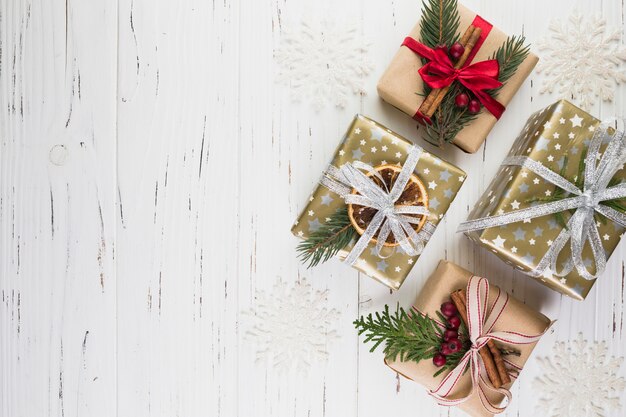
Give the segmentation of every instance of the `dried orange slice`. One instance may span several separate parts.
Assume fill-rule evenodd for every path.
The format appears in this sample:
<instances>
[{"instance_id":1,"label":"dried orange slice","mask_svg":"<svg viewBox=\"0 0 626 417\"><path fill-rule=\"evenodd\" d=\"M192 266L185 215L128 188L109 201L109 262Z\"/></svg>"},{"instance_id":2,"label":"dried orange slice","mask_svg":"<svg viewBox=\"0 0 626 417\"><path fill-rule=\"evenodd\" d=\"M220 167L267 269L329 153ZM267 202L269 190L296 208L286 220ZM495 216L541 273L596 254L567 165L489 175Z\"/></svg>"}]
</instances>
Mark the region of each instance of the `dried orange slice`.
<instances>
[{"instance_id":1,"label":"dried orange slice","mask_svg":"<svg viewBox=\"0 0 626 417\"><path fill-rule=\"evenodd\" d=\"M417 175L412 174L401 195L396 202L396 206L423 206L428 209L428 194L424 185ZM376 209L355 204L348 204L348 215L353 226L359 234L363 234L365 230L369 225L377 211ZM382 177L385 181L387 189L391 190L396 180L402 169L400 166L387 164L378 166L374 168ZM407 216L415 217L420 219L419 223L411 224L416 232L422 228L427 219L427 216L415 214L407 214ZM399 245L391 233L383 245L389 247L393 247ZM371 173L367 173L378 185L383 186L380 180ZM378 231L370 241L377 243ZM352 194L358 194L357 190L353 189Z\"/></svg>"}]
</instances>

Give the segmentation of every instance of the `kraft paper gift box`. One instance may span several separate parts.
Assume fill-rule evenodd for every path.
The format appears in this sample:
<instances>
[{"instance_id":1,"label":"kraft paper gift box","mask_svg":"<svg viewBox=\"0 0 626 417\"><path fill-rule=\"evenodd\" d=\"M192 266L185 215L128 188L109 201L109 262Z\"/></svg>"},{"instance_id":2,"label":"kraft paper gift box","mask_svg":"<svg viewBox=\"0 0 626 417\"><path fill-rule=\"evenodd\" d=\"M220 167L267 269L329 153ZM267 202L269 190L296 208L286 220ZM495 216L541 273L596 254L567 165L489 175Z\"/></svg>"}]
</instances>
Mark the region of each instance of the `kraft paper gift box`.
<instances>
[{"instance_id":1,"label":"kraft paper gift box","mask_svg":"<svg viewBox=\"0 0 626 417\"><path fill-rule=\"evenodd\" d=\"M572 182L580 178L581 160L585 157L590 142L600 124L599 120L565 100L561 100L533 114L511 148L509 157L526 156ZM467 236L519 270L528 273L538 266L541 259L555 241L571 216L571 211L564 211L562 217L552 214L506 225L467 232ZM469 216L469 221L492 215L505 214L517 209L522 209L542 203L548 203L556 194L558 188L526 168L502 165ZM554 290L579 300L587 296L595 281L582 278L575 269L563 277L549 271L535 279ZM617 247L624 229L618 224L596 213L596 223L603 248L608 258ZM590 244L585 243L582 259L589 272L595 273L596 269ZM571 254L569 241L558 257L557 266L562 267ZM626 181L626 170L622 168L615 173L614 180L621 182Z\"/></svg>"},{"instance_id":2,"label":"kraft paper gift box","mask_svg":"<svg viewBox=\"0 0 626 417\"><path fill-rule=\"evenodd\" d=\"M420 57L414 52L402 45L379 80L377 88L379 96L385 101L413 118L425 97L421 94L424 89L424 84L418 72L423 65ZM484 109L478 115L476 119L462 129L456 136L452 143L467 153L476 153L498 120L490 113ZM506 107L512 99L538 62L538 57L531 52L521 64L516 71L501 88L496 97L497 101ZM506 40L508 35L493 26L472 61L474 63L490 59L494 53ZM459 4L458 9L460 17L459 29L463 31L473 22L477 15L472 11ZM409 34L413 39L420 40L420 23L419 21ZM511 117L505 110L504 117Z\"/></svg>"},{"instance_id":3,"label":"kraft paper gift box","mask_svg":"<svg viewBox=\"0 0 626 417\"><path fill-rule=\"evenodd\" d=\"M407 153L414 145L408 140L375 121L358 114L350 125L330 162L335 168L356 161L364 162L374 167L388 164L401 166L407 157ZM465 178L465 172L453 165L427 152L422 152L414 172L427 190L430 214L428 220L434 228L439 224L458 192ZM384 258L380 258L375 252L375 244L371 242L363 252L354 267L360 271L395 290L399 288L420 256L409 256L397 247L393 248L384 247ZM340 196L319 183L315 188L303 210L292 228L292 232L295 236L305 239L321 227L340 209L347 206ZM337 254L339 259L344 260L352 248L353 243L347 246ZM321 173L328 167L320 167Z\"/></svg>"},{"instance_id":4,"label":"kraft paper gift box","mask_svg":"<svg viewBox=\"0 0 626 417\"><path fill-rule=\"evenodd\" d=\"M459 289L466 287L472 273L448 261L441 261L435 271L427 281L413 305L414 309L431 317L436 317L442 303L449 300L452 293ZM495 324L494 331L506 331L517 332L530 335L538 335L544 333L550 326L551 322L548 318L510 296L505 308ZM399 361L386 361L388 366L406 378L416 382L429 390L434 390L446 375L445 373L433 378L438 369L430 360L424 360L419 362ZM520 356L509 355L505 358L519 368L523 368L530 357L537 343L509 346L502 344L502 346L517 350ZM476 391L468 400L457 407L474 417L488 417L493 416L482 405ZM471 381L467 371L462 377L456 389L455 397L467 395L471 388ZM491 284L489 293L488 310L493 304L498 292L497 287ZM490 393L489 397L491 401L498 403L505 399L503 395ZM513 383L503 386L509 389Z\"/></svg>"}]
</instances>

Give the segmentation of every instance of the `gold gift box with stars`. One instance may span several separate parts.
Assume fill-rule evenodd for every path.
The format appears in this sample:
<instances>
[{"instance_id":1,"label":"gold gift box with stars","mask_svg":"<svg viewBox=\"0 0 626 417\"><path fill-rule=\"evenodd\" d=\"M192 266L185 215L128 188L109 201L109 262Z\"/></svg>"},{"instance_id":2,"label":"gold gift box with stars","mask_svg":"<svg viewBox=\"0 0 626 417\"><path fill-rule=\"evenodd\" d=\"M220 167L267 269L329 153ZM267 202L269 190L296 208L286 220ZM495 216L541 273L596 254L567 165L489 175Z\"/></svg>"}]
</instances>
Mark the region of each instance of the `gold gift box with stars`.
<instances>
[{"instance_id":1,"label":"gold gift box with stars","mask_svg":"<svg viewBox=\"0 0 626 417\"><path fill-rule=\"evenodd\" d=\"M578 175L580 161L600 121L567 101L562 100L532 115L511 149L509 156L527 156L570 180ZM506 262L525 272L533 270L562 230L562 225L554 214L466 234L470 239L487 248ZM502 166L470 214L470 220L526 208L541 198L551 197L556 187L526 169L516 166ZM594 284L594 280L585 280L574 270L564 277L549 274L536 278L550 288L575 299L582 300L586 297ZM614 251L624 231L622 227L608 220L597 223L607 257ZM590 246L587 242L583 252L583 260L589 271L595 274L595 267ZM567 244L559 256L557 264L562 266L571 253L570 248ZM626 170L622 169L615 175L622 180L626 179ZM563 212L566 223L571 213Z\"/></svg>"},{"instance_id":2,"label":"gold gift box with stars","mask_svg":"<svg viewBox=\"0 0 626 417\"><path fill-rule=\"evenodd\" d=\"M356 115L330 162L333 166L340 167L344 164L358 160L375 167L379 165L392 164L402 165L410 148L414 145L408 140L378 123L362 115ZM415 172L426 188L428 193L430 215L428 220L435 225L440 222L462 185L466 175L461 169L424 151L418 162ZM402 251L399 246L383 248L382 258L375 254L375 245L371 241L354 266L358 270L395 290L400 288L419 256L409 256ZM292 228L292 233L298 237L305 239L317 229L345 204L341 197L323 186L318 184L298 219ZM343 261L352 247L352 243L338 253L337 257Z\"/></svg>"}]
</instances>

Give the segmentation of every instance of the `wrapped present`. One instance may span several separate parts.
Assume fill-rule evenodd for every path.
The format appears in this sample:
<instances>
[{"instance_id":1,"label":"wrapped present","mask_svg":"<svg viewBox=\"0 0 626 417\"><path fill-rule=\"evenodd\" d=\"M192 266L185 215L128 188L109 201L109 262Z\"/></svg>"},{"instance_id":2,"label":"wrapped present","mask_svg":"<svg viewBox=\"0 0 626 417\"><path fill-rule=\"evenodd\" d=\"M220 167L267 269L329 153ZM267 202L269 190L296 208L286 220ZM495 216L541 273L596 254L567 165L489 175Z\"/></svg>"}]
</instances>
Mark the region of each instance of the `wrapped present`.
<instances>
[{"instance_id":1,"label":"wrapped present","mask_svg":"<svg viewBox=\"0 0 626 417\"><path fill-rule=\"evenodd\" d=\"M382 99L424 124L423 138L439 146L450 141L466 152L473 153L478 150L510 101L538 62L537 56L531 53L523 37L510 37L473 12L458 4L456 0L430 0L424 3L422 19L412 30L382 76L378 84L378 93Z\"/></svg>"},{"instance_id":2,"label":"wrapped present","mask_svg":"<svg viewBox=\"0 0 626 417\"><path fill-rule=\"evenodd\" d=\"M298 246L299 257L311 267L336 255L345 262L393 289L400 287L459 190L466 176L461 169L430 154L383 126L361 115L356 115L328 167L292 229L292 233L305 240Z\"/></svg>"},{"instance_id":3,"label":"wrapped present","mask_svg":"<svg viewBox=\"0 0 626 417\"><path fill-rule=\"evenodd\" d=\"M579 300L586 297L598 276L603 272L608 257L615 250L626 225L626 172L623 168L626 161L623 132L603 125L595 118L568 102L562 100L532 115L491 183L472 211L468 220L458 228L477 243L487 248L505 261L557 291Z\"/></svg>"},{"instance_id":4,"label":"wrapped present","mask_svg":"<svg viewBox=\"0 0 626 417\"><path fill-rule=\"evenodd\" d=\"M424 386L440 405L456 406L475 417L484 417L503 412L512 397L510 389L515 379L529 358L538 341L552 324L548 318L511 297L496 287L490 285L487 279L474 276L469 272L450 262L441 261L433 275L429 278L409 312L400 308L394 313L390 313L387 306L383 312L359 318L354 323L360 334L365 336L365 342L375 341L372 351L382 344L384 348L385 363L399 374Z\"/></svg>"}]
</instances>

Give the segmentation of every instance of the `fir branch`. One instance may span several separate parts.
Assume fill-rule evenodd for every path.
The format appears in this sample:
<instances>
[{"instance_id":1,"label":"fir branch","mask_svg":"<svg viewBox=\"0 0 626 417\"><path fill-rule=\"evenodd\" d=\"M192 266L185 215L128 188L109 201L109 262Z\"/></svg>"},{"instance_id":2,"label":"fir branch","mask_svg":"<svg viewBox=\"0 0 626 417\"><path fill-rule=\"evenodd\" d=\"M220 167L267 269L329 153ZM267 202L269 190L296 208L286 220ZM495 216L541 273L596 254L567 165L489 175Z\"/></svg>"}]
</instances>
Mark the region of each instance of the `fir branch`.
<instances>
[{"instance_id":1,"label":"fir branch","mask_svg":"<svg viewBox=\"0 0 626 417\"><path fill-rule=\"evenodd\" d=\"M457 0L424 0L422 3L422 15L420 33L421 42L432 48L443 45L451 45L458 40L458 32L460 21L458 10Z\"/></svg>"},{"instance_id":2,"label":"fir branch","mask_svg":"<svg viewBox=\"0 0 626 417\"><path fill-rule=\"evenodd\" d=\"M309 268L317 265L321 262L325 262L335 255L352 241L358 234L352 225L349 218L347 207L344 207L337 210L326 223L321 226L318 230L313 232L302 242L296 248L300 260L304 263L308 263Z\"/></svg>"},{"instance_id":3,"label":"fir branch","mask_svg":"<svg viewBox=\"0 0 626 417\"><path fill-rule=\"evenodd\" d=\"M426 315L419 314L413 310L406 311L398 306L394 314L390 314L387 304L383 312L376 312L374 317L371 313L366 317L362 316L353 323L359 335L365 334L364 343L375 342L370 349L370 353L384 343L383 353L386 359L395 360L399 357L401 361L411 361L418 362L431 359L439 352L443 338L442 330L435 321ZM447 363L434 374L436 376L447 370L452 370L460 361L463 355L469 348L466 330L460 329L459 333L464 341L464 349L452 355L447 356Z\"/></svg>"},{"instance_id":4,"label":"fir branch","mask_svg":"<svg viewBox=\"0 0 626 417\"><path fill-rule=\"evenodd\" d=\"M504 44L500 46L490 59L494 59L498 61L499 65L499 73L498 80L504 85L517 71L519 67L529 55L530 51L530 46L525 43L525 36L512 36L507 38ZM496 96L500 88L488 91L491 95Z\"/></svg>"}]
</instances>

